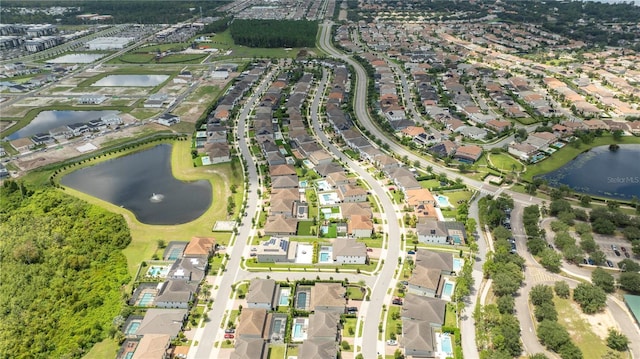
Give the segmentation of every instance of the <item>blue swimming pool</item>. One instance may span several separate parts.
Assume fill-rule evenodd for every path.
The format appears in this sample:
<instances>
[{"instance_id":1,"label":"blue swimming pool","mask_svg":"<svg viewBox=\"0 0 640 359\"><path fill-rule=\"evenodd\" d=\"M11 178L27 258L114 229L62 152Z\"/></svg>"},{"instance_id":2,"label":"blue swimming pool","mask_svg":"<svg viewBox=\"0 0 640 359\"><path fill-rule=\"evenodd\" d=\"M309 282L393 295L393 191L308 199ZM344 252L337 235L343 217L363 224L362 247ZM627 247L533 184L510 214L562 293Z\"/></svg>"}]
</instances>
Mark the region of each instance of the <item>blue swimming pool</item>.
<instances>
[{"instance_id":1,"label":"blue swimming pool","mask_svg":"<svg viewBox=\"0 0 640 359\"><path fill-rule=\"evenodd\" d=\"M450 282L445 282L442 294L444 295L442 296L446 296L450 297L453 293L454 285L454 283Z\"/></svg>"},{"instance_id":2,"label":"blue swimming pool","mask_svg":"<svg viewBox=\"0 0 640 359\"><path fill-rule=\"evenodd\" d=\"M181 248L173 248L170 252L167 259L172 261L177 259L180 258L181 253L182 255L183 249Z\"/></svg>"},{"instance_id":3,"label":"blue swimming pool","mask_svg":"<svg viewBox=\"0 0 640 359\"><path fill-rule=\"evenodd\" d=\"M125 359L131 359L133 357L134 353L135 352L128 352L125 357Z\"/></svg>"},{"instance_id":4,"label":"blue swimming pool","mask_svg":"<svg viewBox=\"0 0 640 359\"><path fill-rule=\"evenodd\" d=\"M168 266L151 266L148 271L146 275L153 277L157 276L164 277L168 274L170 267Z\"/></svg>"},{"instance_id":5,"label":"blue swimming pool","mask_svg":"<svg viewBox=\"0 0 640 359\"><path fill-rule=\"evenodd\" d=\"M438 196L435 196L439 206L442 207L450 207L451 205L448 199L448 197L440 195L436 195Z\"/></svg>"},{"instance_id":6,"label":"blue swimming pool","mask_svg":"<svg viewBox=\"0 0 640 359\"><path fill-rule=\"evenodd\" d=\"M454 258L453 261L453 271L458 272L462 267L463 263L462 259L458 258Z\"/></svg>"},{"instance_id":7,"label":"blue swimming pool","mask_svg":"<svg viewBox=\"0 0 640 359\"><path fill-rule=\"evenodd\" d=\"M328 262L329 260L329 253L325 252L321 252L320 255L320 261L323 262Z\"/></svg>"},{"instance_id":8,"label":"blue swimming pool","mask_svg":"<svg viewBox=\"0 0 640 359\"><path fill-rule=\"evenodd\" d=\"M141 306L149 306L153 301L155 296L151 293L144 293L140 299L139 300L138 305Z\"/></svg>"},{"instance_id":9,"label":"blue swimming pool","mask_svg":"<svg viewBox=\"0 0 640 359\"><path fill-rule=\"evenodd\" d=\"M303 323L295 323L293 326L293 339L296 340L300 340L304 339L303 336L302 329L303 331Z\"/></svg>"},{"instance_id":10,"label":"blue swimming pool","mask_svg":"<svg viewBox=\"0 0 640 359\"><path fill-rule=\"evenodd\" d=\"M138 329L141 323L139 322L131 322L128 327L125 334L130 335L135 334L135 333Z\"/></svg>"},{"instance_id":11,"label":"blue swimming pool","mask_svg":"<svg viewBox=\"0 0 640 359\"><path fill-rule=\"evenodd\" d=\"M304 181L300 181L299 183L299 187L302 188L306 188L308 185L308 183L305 179Z\"/></svg>"},{"instance_id":12,"label":"blue swimming pool","mask_svg":"<svg viewBox=\"0 0 640 359\"><path fill-rule=\"evenodd\" d=\"M451 337L448 335L444 335L441 337L441 341L442 351L448 354L452 354L452 346Z\"/></svg>"},{"instance_id":13,"label":"blue swimming pool","mask_svg":"<svg viewBox=\"0 0 640 359\"><path fill-rule=\"evenodd\" d=\"M289 301L290 291L289 289L282 289L280 293L279 304L280 306L284 306L289 305Z\"/></svg>"}]
</instances>

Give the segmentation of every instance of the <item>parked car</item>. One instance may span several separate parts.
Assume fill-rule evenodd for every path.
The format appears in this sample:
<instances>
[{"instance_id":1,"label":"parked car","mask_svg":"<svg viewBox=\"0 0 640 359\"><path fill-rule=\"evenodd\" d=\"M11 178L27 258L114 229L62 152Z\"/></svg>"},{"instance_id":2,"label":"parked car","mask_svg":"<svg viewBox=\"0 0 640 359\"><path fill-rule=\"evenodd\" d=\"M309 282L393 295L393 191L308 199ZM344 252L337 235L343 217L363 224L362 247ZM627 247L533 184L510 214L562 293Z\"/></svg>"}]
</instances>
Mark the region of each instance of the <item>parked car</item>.
<instances>
[{"instance_id":1,"label":"parked car","mask_svg":"<svg viewBox=\"0 0 640 359\"><path fill-rule=\"evenodd\" d=\"M613 262L609 260L607 260L606 263L608 267L613 268L614 266Z\"/></svg>"},{"instance_id":2,"label":"parked car","mask_svg":"<svg viewBox=\"0 0 640 359\"><path fill-rule=\"evenodd\" d=\"M627 251L626 247L621 246L620 249L622 252L627 252Z\"/></svg>"},{"instance_id":3,"label":"parked car","mask_svg":"<svg viewBox=\"0 0 640 359\"><path fill-rule=\"evenodd\" d=\"M587 260L589 265L595 265L595 261L591 258L588 258Z\"/></svg>"},{"instance_id":4,"label":"parked car","mask_svg":"<svg viewBox=\"0 0 640 359\"><path fill-rule=\"evenodd\" d=\"M624 254L624 255L626 258L630 258L631 257L629 253L625 251Z\"/></svg>"},{"instance_id":5,"label":"parked car","mask_svg":"<svg viewBox=\"0 0 640 359\"><path fill-rule=\"evenodd\" d=\"M589 264L588 263L587 259L583 258L583 264L585 265Z\"/></svg>"},{"instance_id":6,"label":"parked car","mask_svg":"<svg viewBox=\"0 0 640 359\"><path fill-rule=\"evenodd\" d=\"M409 255L413 255L417 253L416 252L412 250L410 250L407 252Z\"/></svg>"},{"instance_id":7,"label":"parked car","mask_svg":"<svg viewBox=\"0 0 640 359\"><path fill-rule=\"evenodd\" d=\"M617 246L613 244L612 243L611 248L614 252L615 251L617 250Z\"/></svg>"},{"instance_id":8,"label":"parked car","mask_svg":"<svg viewBox=\"0 0 640 359\"><path fill-rule=\"evenodd\" d=\"M619 257L621 256L621 254L617 249L615 250L614 251L615 255Z\"/></svg>"},{"instance_id":9,"label":"parked car","mask_svg":"<svg viewBox=\"0 0 640 359\"><path fill-rule=\"evenodd\" d=\"M367 248L367 252L373 252L373 249L371 248Z\"/></svg>"},{"instance_id":10,"label":"parked car","mask_svg":"<svg viewBox=\"0 0 640 359\"><path fill-rule=\"evenodd\" d=\"M397 297L392 300L392 304L397 305L402 305L403 303L402 298L399 298Z\"/></svg>"},{"instance_id":11,"label":"parked car","mask_svg":"<svg viewBox=\"0 0 640 359\"><path fill-rule=\"evenodd\" d=\"M225 330L225 334L230 334L235 333L235 329L231 328L229 328Z\"/></svg>"},{"instance_id":12,"label":"parked car","mask_svg":"<svg viewBox=\"0 0 640 359\"><path fill-rule=\"evenodd\" d=\"M393 346L397 345L397 341L392 339L388 340L386 343L388 344L386 345Z\"/></svg>"},{"instance_id":13,"label":"parked car","mask_svg":"<svg viewBox=\"0 0 640 359\"><path fill-rule=\"evenodd\" d=\"M224 338L227 339L232 339L234 338L234 334L230 333L225 333Z\"/></svg>"},{"instance_id":14,"label":"parked car","mask_svg":"<svg viewBox=\"0 0 640 359\"><path fill-rule=\"evenodd\" d=\"M358 308L356 307L349 307L348 306L347 311L349 314L353 314L358 312Z\"/></svg>"}]
</instances>

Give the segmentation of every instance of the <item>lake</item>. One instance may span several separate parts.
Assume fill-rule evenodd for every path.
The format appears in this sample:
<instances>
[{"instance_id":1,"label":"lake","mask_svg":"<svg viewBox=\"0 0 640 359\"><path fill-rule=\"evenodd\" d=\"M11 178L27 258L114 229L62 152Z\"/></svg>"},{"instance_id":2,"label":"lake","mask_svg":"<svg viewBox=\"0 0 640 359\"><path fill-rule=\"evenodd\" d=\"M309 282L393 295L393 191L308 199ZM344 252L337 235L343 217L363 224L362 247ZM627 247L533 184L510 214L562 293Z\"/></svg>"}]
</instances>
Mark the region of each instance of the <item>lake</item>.
<instances>
[{"instance_id":1,"label":"lake","mask_svg":"<svg viewBox=\"0 0 640 359\"><path fill-rule=\"evenodd\" d=\"M608 146L599 146L579 155L573 160L556 170L539 177L547 180L550 185L557 186L564 184L569 186L575 191L592 195L619 199L630 200L633 196L640 197L640 167L637 162L640 157L640 145L636 144L621 145L617 151L610 151Z\"/></svg>"},{"instance_id":2,"label":"lake","mask_svg":"<svg viewBox=\"0 0 640 359\"><path fill-rule=\"evenodd\" d=\"M170 77L167 75L109 75L95 82L92 86L113 87L153 87L158 85L164 82L164 81Z\"/></svg>"},{"instance_id":3,"label":"lake","mask_svg":"<svg viewBox=\"0 0 640 359\"><path fill-rule=\"evenodd\" d=\"M105 56L107 54L100 54L78 53L70 54L65 55L52 59L46 61L47 63L62 64L69 64L67 63L76 64L86 64L91 63Z\"/></svg>"},{"instance_id":4,"label":"lake","mask_svg":"<svg viewBox=\"0 0 640 359\"><path fill-rule=\"evenodd\" d=\"M173 225L187 223L199 218L210 207L212 200L212 189L209 181L182 182L173 177L171 169L171 145L163 144L156 147L75 171L65 176L61 180L62 184L131 211L141 223L156 225Z\"/></svg>"},{"instance_id":5,"label":"lake","mask_svg":"<svg viewBox=\"0 0 640 359\"><path fill-rule=\"evenodd\" d=\"M26 126L8 136L8 140L14 140L19 138L30 137L39 133L49 133L49 130L62 126L78 123L87 123L92 120L100 119L102 117L118 114L119 111L110 110L110 111L102 110L104 111L42 111Z\"/></svg>"}]
</instances>

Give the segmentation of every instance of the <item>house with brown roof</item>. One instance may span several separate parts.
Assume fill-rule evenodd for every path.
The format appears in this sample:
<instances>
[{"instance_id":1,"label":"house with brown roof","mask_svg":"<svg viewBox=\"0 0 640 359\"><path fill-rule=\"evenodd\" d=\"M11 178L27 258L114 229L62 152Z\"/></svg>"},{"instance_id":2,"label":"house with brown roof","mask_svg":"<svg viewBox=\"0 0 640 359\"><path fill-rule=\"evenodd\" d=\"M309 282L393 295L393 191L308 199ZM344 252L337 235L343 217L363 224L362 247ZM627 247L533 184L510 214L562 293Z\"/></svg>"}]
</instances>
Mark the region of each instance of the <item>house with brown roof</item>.
<instances>
[{"instance_id":1,"label":"house with brown roof","mask_svg":"<svg viewBox=\"0 0 640 359\"><path fill-rule=\"evenodd\" d=\"M328 183L334 188L338 187L336 186L344 185L349 183L349 179L344 172L336 172L328 175L327 178Z\"/></svg>"},{"instance_id":2,"label":"house with brown roof","mask_svg":"<svg viewBox=\"0 0 640 359\"><path fill-rule=\"evenodd\" d=\"M604 130L609 130L609 126L603 121L598 119L592 119L590 120L584 120L583 123L589 130L599 130L597 129Z\"/></svg>"},{"instance_id":3,"label":"house with brown roof","mask_svg":"<svg viewBox=\"0 0 640 359\"><path fill-rule=\"evenodd\" d=\"M436 201L434 197L428 189L424 188L418 189L411 189L405 191L405 201L409 206L413 207L417 206L421 204L428 204L435 205Z\"/></svg>"},{"instance_id":4,"label":"house with brown roof","mask_svg":"<svg viewBox=\"0 0 640 359\"><path fill-rule=\"evenodd\" d=\"M188 313L187 309L170 309L150 308L147 311L139 327L136 332L136 336L142 336L150 334L164 334L169 335L171 339L176 338L181 330Z\"/></svg>"},{"instance_id":5,"label":"house with brown roof","mask_svg":"<svg viewBox=\"0 0 640 359\"><path fill-rule=\"evenodd\" d=\"M269 326L267 325L270 318L265 308L244 308L241 313L239 319L239 323L236 329L236 337L241 338L266 338L268 335Z\"/></svg>"},{"instance_id":6,"label":"house with brown roof","mask_svg":"<svg viewBox=\"0 0 640 359\"><path fill-rule=\"evenodd\" d=\"M482 147L475 145L465 145L457 148L455 153L454 158L462 162L468 162L473 163L477 161L481 157L483 152Z\"/></svg>"},{"instance_id":7,"label":"house with brown roof","mask_svg":"<svg viewBox=\"0 0 640 359\"><path fill-rule=\"evenodd\" d=\"M298 357L308 359L336 359L338 356L338 344L335 340L327 339L318 339L312 338L304 341L302 345L299 348Z\"/></svg>"},{"instance_id":8,"label":"house with brown roof","mask_svg":"<svg viewBox=\"0 0 640 359\"><path fill-rule=\"evenodd\" d=\"M143 336L141 340L138 343L131 359L163 359L167 357L167 350L169 349L171 342L171 337L167 334L148 334Z\"/></svg>"},{"instance_id":9,"label":"house with brown roof","mask_svg":"<svg viewBox=\"0 0 640 359\"><path fill-rule=\"evenodd\" d=\"M523 161L528 161L534 156L538 149L532 145L527 143L515 143L515 142L508 145L508 153L509 153Z\"/></svg>"},{"instance_id":10,"label":"house with brown roof","mask_svg":"<svg viewBox=\"0 0 640 359\"><path fill-rule=\"evenodd\" d=\"M289 164L281 164L283 165L278 165L270 166L269 169L269 174L272 179L275 177L280 176L288 176L297 175L297 173L294 166Z\"/></svg>"},{"instance_id":11,"label":"house with brown roof","mask_svg":"<svg viewBox=\"0 0 640 359\"><path fill-rule=\"evenodd\" d=\"M409 320L419 320L428 322L431 327L436 328L441 328L444 322L445 314L446 301L440 299L427 297L408 293L405 295L401 312L401 318Z\"/></svg>"},{"instance_id":12,"label":"house with brown roof","mask_svg":"<svg viewBox=\"0 0 640 359\"><path fill-rule=\"evenodd\" d=\"M276 306L276 296L279 292L279 285L272 279L266 279L256 278L251 280L246 298L247 306L249 308L260 308L268 310L274 310Z\"/></svg>"},{"instance_id":13,"label":"house with brown roof","mask_svg":"<svg viewBox=\"0 0 640 359\"><path fill-rule=\"evenodd\" d=\"M423 266L416 265L409 279L408 278L407 292L418 295L432 297L438 297L442 289L441 271L439 269Z\"/></svg>"},{"instance_id":14,"label":"house with brown roof","mask_svg":"<svg viewBox=\"0 0 640 359\"><path fill-rule=\"evenodd\" d=\"M427 203L425 204L419 204L414 207L414 212L418 218L418 219L429 218L437 219L438 218L438 214L434 205Z\"/></svg>"},{"instance_id":15,"label":"house with brown roof","mask_svg":"<svg viewBox=\"0 0 640 359\"><path fill-rule=\"evenodd\" d=\"M263 230L265 235L283 235L281 236L295 235L297 231L297 227L298 221L296 218L287 218L282 215L276 215L274 216L269 216L266 221L266 223Z\"/></svg>"},{"instance_id":16,"label":"house with brown roof","mask_svg":"<svg viewBox=\"0 0 640 359\"><path fill-rule=\"evenodd\" d=\"M190 241L185 248L183 252L183 256L188 257L203 257L207 258L211 256L214 252L215 246L215 239L211 237L192 237Z\"/></svg>"},{"instance_id":17,"label":"house with brown roof","mask_svg":"<svg viewBox=\"0 0 640 359\"><path fill-rule=\"evenodd\" d=\"M501 133L510 129L512 125L511 122L502 120L493 119L486 122L485 125L488 128L496 132L497 133Z\"/></svg>"},{"instance_id":18,"label":"house with brown roof","mask_svg":"<svg viewBox=\"0 0 640 359\"><path fill-rule=\"evenodd\" d=\"M35 145L30 138L20 138L15 140L10 141L10 145L17 151L21 153L23 153L27 152L36 146Z\"/></svg>"},{"instance_id":19,"label":"house with brown roof","mask_svg":"<svg viewBox=\"0 0 640 359\"><path fill-rule=\"evenodd\" d=\"M367 218L372 218L372 214L371 205L367 202L360 203L340 203L340 210L343 218L349 218L355 215L365 216Z\"/></svg>"},{"instance_id":20,"label":"house with brown roof","mask_svg":"<svg viewBox=\"0 0 640 359\"><path fill-rule=\"evenodd\" d=\"M350 237L357 238L366 238L371 237L374 229L373 223L369 216L363 215L351 215L347 224L347 232Z\"/></svg>"},{"instance_id":21,"label":"house with brown roof","mask_svg":"<svg viewBox=\"0 0 640 359\"><path fill-rule=\"evenodd\" d=\"M346 290L341 283L335 283L317 282L311 289L310 308L309 306L310 311L336 311L342 313L344 313L346 305Z\"/></svg>"},{"instance_id":22,"label":"house with brown roof","mask_svg":"<svg viewBox=\"0 0 640 359\"><path fill-rule=\"evenodd\" d=\"M211 164L223 163L231 161L229 145L225 142L226 143L205 143L203 148L204 152L208 155Z\"/></svg>"},{"instance_id":23,"label":"house with brown roof","mask_svg":"<svg viewBox=\"0 0 640 359\"><path fill-rule=\"evenodd\" d=\"M282 175L280 176L272 177L271 182L271 187L274 189L294 189L299 187L299 180L297 175Z\"/></svg>"},{"instance_id":24,"label":"house with brown roof","mask_svg":"<svg viewBox=\"0 0 640 359\"><path fill-rule=\"evenodd\" d=\"M426 321L412 320L402 320L402 335L401 344L404 349L404 354L406 358L434 358L437 350L435 343L433 328Z\"/></svg>"},{"instance_id":25,"label":"house with brown roof","mask_svg":"<svg viewBox=\"0 0 640 359\"><path fill-rule=\"evenodd\" d=\"M409 126L400 131L403 136L410 137L412 138L426 132L424 128L415 126Z\"/></svg>"}]
</instances>

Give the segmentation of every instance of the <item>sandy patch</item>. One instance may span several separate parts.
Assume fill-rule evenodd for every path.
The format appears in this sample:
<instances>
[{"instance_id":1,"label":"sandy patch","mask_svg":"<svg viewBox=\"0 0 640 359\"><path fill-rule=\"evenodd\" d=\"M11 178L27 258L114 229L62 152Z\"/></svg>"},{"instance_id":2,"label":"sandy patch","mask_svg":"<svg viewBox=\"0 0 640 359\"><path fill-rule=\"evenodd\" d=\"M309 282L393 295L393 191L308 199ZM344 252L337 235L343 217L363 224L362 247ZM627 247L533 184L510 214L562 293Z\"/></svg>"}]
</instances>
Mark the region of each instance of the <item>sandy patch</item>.
<instances>
[{"instance_id":1,"label":"sandy patch","mask_svg":"<svg viewBox=\"0 0 640 359\"><path fill-rule=\"evenodd\" d=\"M602 312L591 315L584 314L577 303L573 302L572 301L571 305L574 310L579 313L580 317L586 321L591 327L591 331L600 338L604 340L607 338L609 329L612 328L619 330L619 326L606 306ZM571 321L571 319L565 319L565 321ZM576 333L571 333L574 335Z\"/></svg>"}]
</instances>

